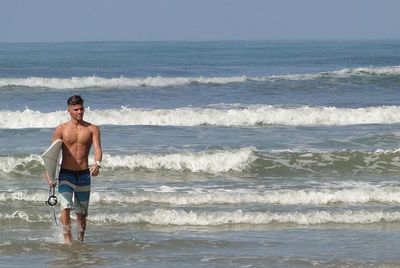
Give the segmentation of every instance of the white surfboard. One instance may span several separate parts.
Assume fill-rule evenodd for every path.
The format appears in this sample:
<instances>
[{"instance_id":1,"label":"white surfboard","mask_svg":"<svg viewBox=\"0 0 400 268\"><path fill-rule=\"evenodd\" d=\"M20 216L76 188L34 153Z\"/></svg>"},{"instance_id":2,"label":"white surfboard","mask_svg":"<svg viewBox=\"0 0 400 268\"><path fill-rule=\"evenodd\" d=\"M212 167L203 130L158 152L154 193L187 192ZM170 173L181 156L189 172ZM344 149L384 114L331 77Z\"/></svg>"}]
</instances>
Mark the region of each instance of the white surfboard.
<instances>
[{"instance_id":1,"label":"white surfboard","mask_svg":"<svg viewBox=\"0 0 400 268\"><path fill-rule=\"evenodd\" d=\"M53 182L56 182L58 177L61 166L62 156L62 143L63 143L61 139L58 139L51 144L42 155L47 173L50 178Z\"/></svg>"}]
</instances>

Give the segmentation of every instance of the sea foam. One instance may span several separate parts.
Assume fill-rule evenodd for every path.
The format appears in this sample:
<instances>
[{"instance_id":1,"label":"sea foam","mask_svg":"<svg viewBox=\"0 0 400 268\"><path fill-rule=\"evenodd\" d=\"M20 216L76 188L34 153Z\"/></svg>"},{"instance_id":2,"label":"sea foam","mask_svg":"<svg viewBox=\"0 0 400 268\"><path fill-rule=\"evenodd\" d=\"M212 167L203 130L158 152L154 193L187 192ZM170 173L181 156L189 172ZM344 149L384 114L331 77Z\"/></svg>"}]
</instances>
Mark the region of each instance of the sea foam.
<instances>
[{"instance_id":1,"label":"sea foam","mask_svg":"<svg viewBox=\"0 0 400 268\"><path fill-rule=\"evenodd\" d=\"M182 191L171 192L143 191L126 191L115 193L111 193L97 192L92 195L92 201L108 203L117 203L134 204L151 202L157 204L166 204L183 206L190 205L233 204L231 205L248 204L300 205L327 205L337 203L348 204L361 203L363 204L372 202L379 203L389 203L400 204L400 187L386 187L378 188L372 186L370 187L364 187L337 189L326 188L318 189L305 189L299 190L283 189L259 191L252 189L231 189L227 190L223 189Z\"/></svg>"},{"instance_id":2,"label":"sea foam","mask_svg":"<svg viewBox=\"0 0 400 268\"><path fill-rule=\"evenodd\" d=\"M244 172L262 174L273 176L285 176L291 172L299 174L309 173L314 175L319 173L336 175L340 174L353 173L397 173L400 167L399 149L369 151L347 151L293 152L289 151L277 152L260 152L254 147L245 147L237 149L227 149L196 151L182 151L171 153L149 152L145 153L115 154L104 153L102 167L104 171L112 171L127 175L130 170L146 169L151 170L168 170L176 172L204 172L214 174L228 172ZM0 156L0 172L9 173L14 172L18 173L35 174L44 168L40 155L27 155L25 156Z\"/></svg>"},{"instance_id":3,"label":"sea foam","mask_svg":"<svg viewBox=\"0 0 400 268\"><path fill-rule=\"evenodd\" d=\"M224 150L215 150L196 152L183 152L168 154L155 153L151 154L142 154L142 153L126 155L116 155L104 154L102 165L103 169L112 170L120 168L129 169L166 169L180 172L187 170L193 172L201 172L216 173L232 171L240 172L246 169L257 158L254 154L257 148L251 147L245 147L240 149ZM39 155L31 155L27 156L0 156L0 171L7 173L29 171L32 167L35 171L38 166L43 166L43 161Z\"/></svg>"},{"instance_id":4,"label":"sea foam","mask_svg":"<svg viewBox=\"0 0 400 268\"><path fill-rule=\"evenodd\" d=\"M400 221L400 212L391 212L375 210L351 210L349 209L337 211L317 210L306 212L300 212L296 211L290 212L249 212L241 210L227 211L198 211L178 209L155 209L133 213L111 213L103 214L99 213L89 215L88 220L94 224L114 223L131 224L147 224L163 226L211 226L234 225L254 225L287 224L310 225L335 224L371 224L385 222L396 222ZM49 222L53 220L52 216L46 214L40 215L22 211L16 211L13 213L0 213L0 221L8 220L30 222Z\"/></svg>"},{"instance_id":5,"label":"sea foam","mask_svg":"<svg viewBox=\"0 0 400 268\"><path fill-rule=\"evenodd\" d=\"M107 154L104 155L103 163L104 167L113 169L118 168L122 168L137 169L141 168L150 169L165 169L177 171L181 171L188 170L192 172L204 172L215 173L233 171L242 171L248 167L257 158L254 154L256 148L250 147L234 150L224 150L201 152L188 152L168 154L145 154L123 155L114 155L114 156Z\"/></svg>"},{"instance_id":6,"label":"sea foam","mask_svg":"<svg viewBox=\"0 0 400 268\"><path fill-rule=\"evenodd\" d=\"M344 187L338 188L333 188L329 186L324 186L319 188L291 189L272 189L262 190L237 188L239 189L209 189L171 190L167 192L155 189L133 190L115 188L114 190L105 192L100 190L92 189L91 198L91 203L115 203L129 205L133 204L150 203L161 205L186 206L224 204L234 205L251 204L276 205L290 205L295 206L302 205L315 206L337 204L365 204L369 203L396 204L400 204L400 186L368 185L364 186ZM9 190L7 191L0 191L0 201L3 202L37 202L42 203L48 198L48 192L45 190Z\"/></svg>"},{"instance_id":7,"label":"sea foam","mask_svg":"<svg viewBox=\"0 0 400 268\"><path fill-rule=\"evenodd\" d=\"M29 169L29 166L35 166L42 165L42 160L40 156L38 155L31 155L27 156L0 156L0 171L7 173L13 172L19 170L25 170Z\"/></svg>"},{"instance_id":8,"label":"sea foam","mask_svg":"<svg viewBox=\"0 0 400 268\"><path fill-rule=\"evenodd\" d=\"M321 211L319 210L307 212L246 212L241 210L231 211L189 211L178 209L157 209L141 212L133 213L98 214L89 217L89 221L101 224L106 222L117 223L146 223L156 225L180 225L207 226L230 225L244 224L255 225L282 224L316 225L319 224L367 224L378 223L382 221L391 222L400 220L400 212L390 212L365 210Z\"/></svg>"},{"instance_id":9,"label":"sea foam","mask_svg":"<svg viewBox=\"0 0 400 268\"><path fill-rule=\"evenodd\" d=\"M264 105L256 105L248 107L240 108L235 107L229 108L187 107L171 109L144 109L123 107L116 110L92 110L88 109L86 113L86 119L99 125L143 125L164 126L168 125L175 126L200 126L204 125L219 126L234 126L241 127L259 125L275 125L304 126L323 125L327 126L340 125L365 124L389 124L400 123L400 106L383 106L359 108L315 107L306 106L296 107L287 107ZM67 113L60 111L46 113L26 109L23 111L10 111L4 110L0 111L0 128L5 129L32 128L53 128L62 122L68 119Z\"/></svg>"}]
</instances>

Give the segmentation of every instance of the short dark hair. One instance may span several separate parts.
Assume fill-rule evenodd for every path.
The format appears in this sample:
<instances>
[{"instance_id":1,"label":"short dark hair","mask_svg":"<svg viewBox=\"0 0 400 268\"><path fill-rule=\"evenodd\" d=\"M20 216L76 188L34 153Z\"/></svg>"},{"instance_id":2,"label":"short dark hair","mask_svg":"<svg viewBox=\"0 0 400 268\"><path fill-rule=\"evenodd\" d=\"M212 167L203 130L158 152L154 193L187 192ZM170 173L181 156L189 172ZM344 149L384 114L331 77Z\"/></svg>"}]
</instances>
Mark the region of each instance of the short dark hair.
<instances>
[{"instance_id":1,"label":"short dark hair","mask_svg":"<svg viewBox=\"0 0 400 268\"><path fill-rule=\"evenodd\" d=\"M83 105L84 103L84 101L80 95L74 95L70 97L69 97L67 101L67 104L70 105Z\"/></svg>"}]
</instances>

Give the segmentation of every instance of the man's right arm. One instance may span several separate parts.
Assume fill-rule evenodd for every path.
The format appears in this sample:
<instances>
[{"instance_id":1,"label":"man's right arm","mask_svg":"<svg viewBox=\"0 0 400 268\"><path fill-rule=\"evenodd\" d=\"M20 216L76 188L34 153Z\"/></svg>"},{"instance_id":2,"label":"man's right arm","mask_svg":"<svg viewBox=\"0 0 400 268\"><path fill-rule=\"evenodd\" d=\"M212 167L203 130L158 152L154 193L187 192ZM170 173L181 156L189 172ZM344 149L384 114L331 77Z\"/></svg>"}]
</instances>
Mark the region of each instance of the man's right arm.
<instances>
[{"instance_id":1,"label":"man's right arm","mask_svg":"<svg viewBox=\"0 0 400 268\"><path fill-rule=\"evenodd\" d=\"M62 139L62 127L60 124L55 130L52 137L52 143L57 140L60 139ZM44 177L49 185L51 187L55 187L55 183L51 180L49 175L45 171Z\"/></svg>"},{"instance_id":2,"label":"man's right arm","mask_svg":"<svg viewBox=\"0 0 400 268\"><path fill-rule=\"evenodd\" d=\"M55 130L52 137L52 143L57 140L60 139L62 139L62 125L59 125Z\"/></svg>"}]
</instances>

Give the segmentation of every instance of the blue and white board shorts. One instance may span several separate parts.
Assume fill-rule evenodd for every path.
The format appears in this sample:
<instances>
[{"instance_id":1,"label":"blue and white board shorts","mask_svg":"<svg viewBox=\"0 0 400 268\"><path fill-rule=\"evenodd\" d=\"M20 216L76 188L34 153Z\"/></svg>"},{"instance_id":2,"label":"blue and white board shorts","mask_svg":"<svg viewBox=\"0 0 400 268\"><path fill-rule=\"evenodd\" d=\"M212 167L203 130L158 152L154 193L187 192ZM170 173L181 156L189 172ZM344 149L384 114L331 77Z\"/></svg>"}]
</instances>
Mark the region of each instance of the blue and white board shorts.
<instances>
[{"instance_id":1,"label":"blue and white board shorts","mask_svg":"<svg viewBox=\"0 0 400 268\"><path fill-rule=\"evenodd\" d=\"M90 188L91 180L90 173L89 169L79 171L75 171L61 168L59 175L59 184L58 189L61 209L72 209L75 213L79 214L88 215L88 210L90 194Z\"/></svg>"}]
</instances>

